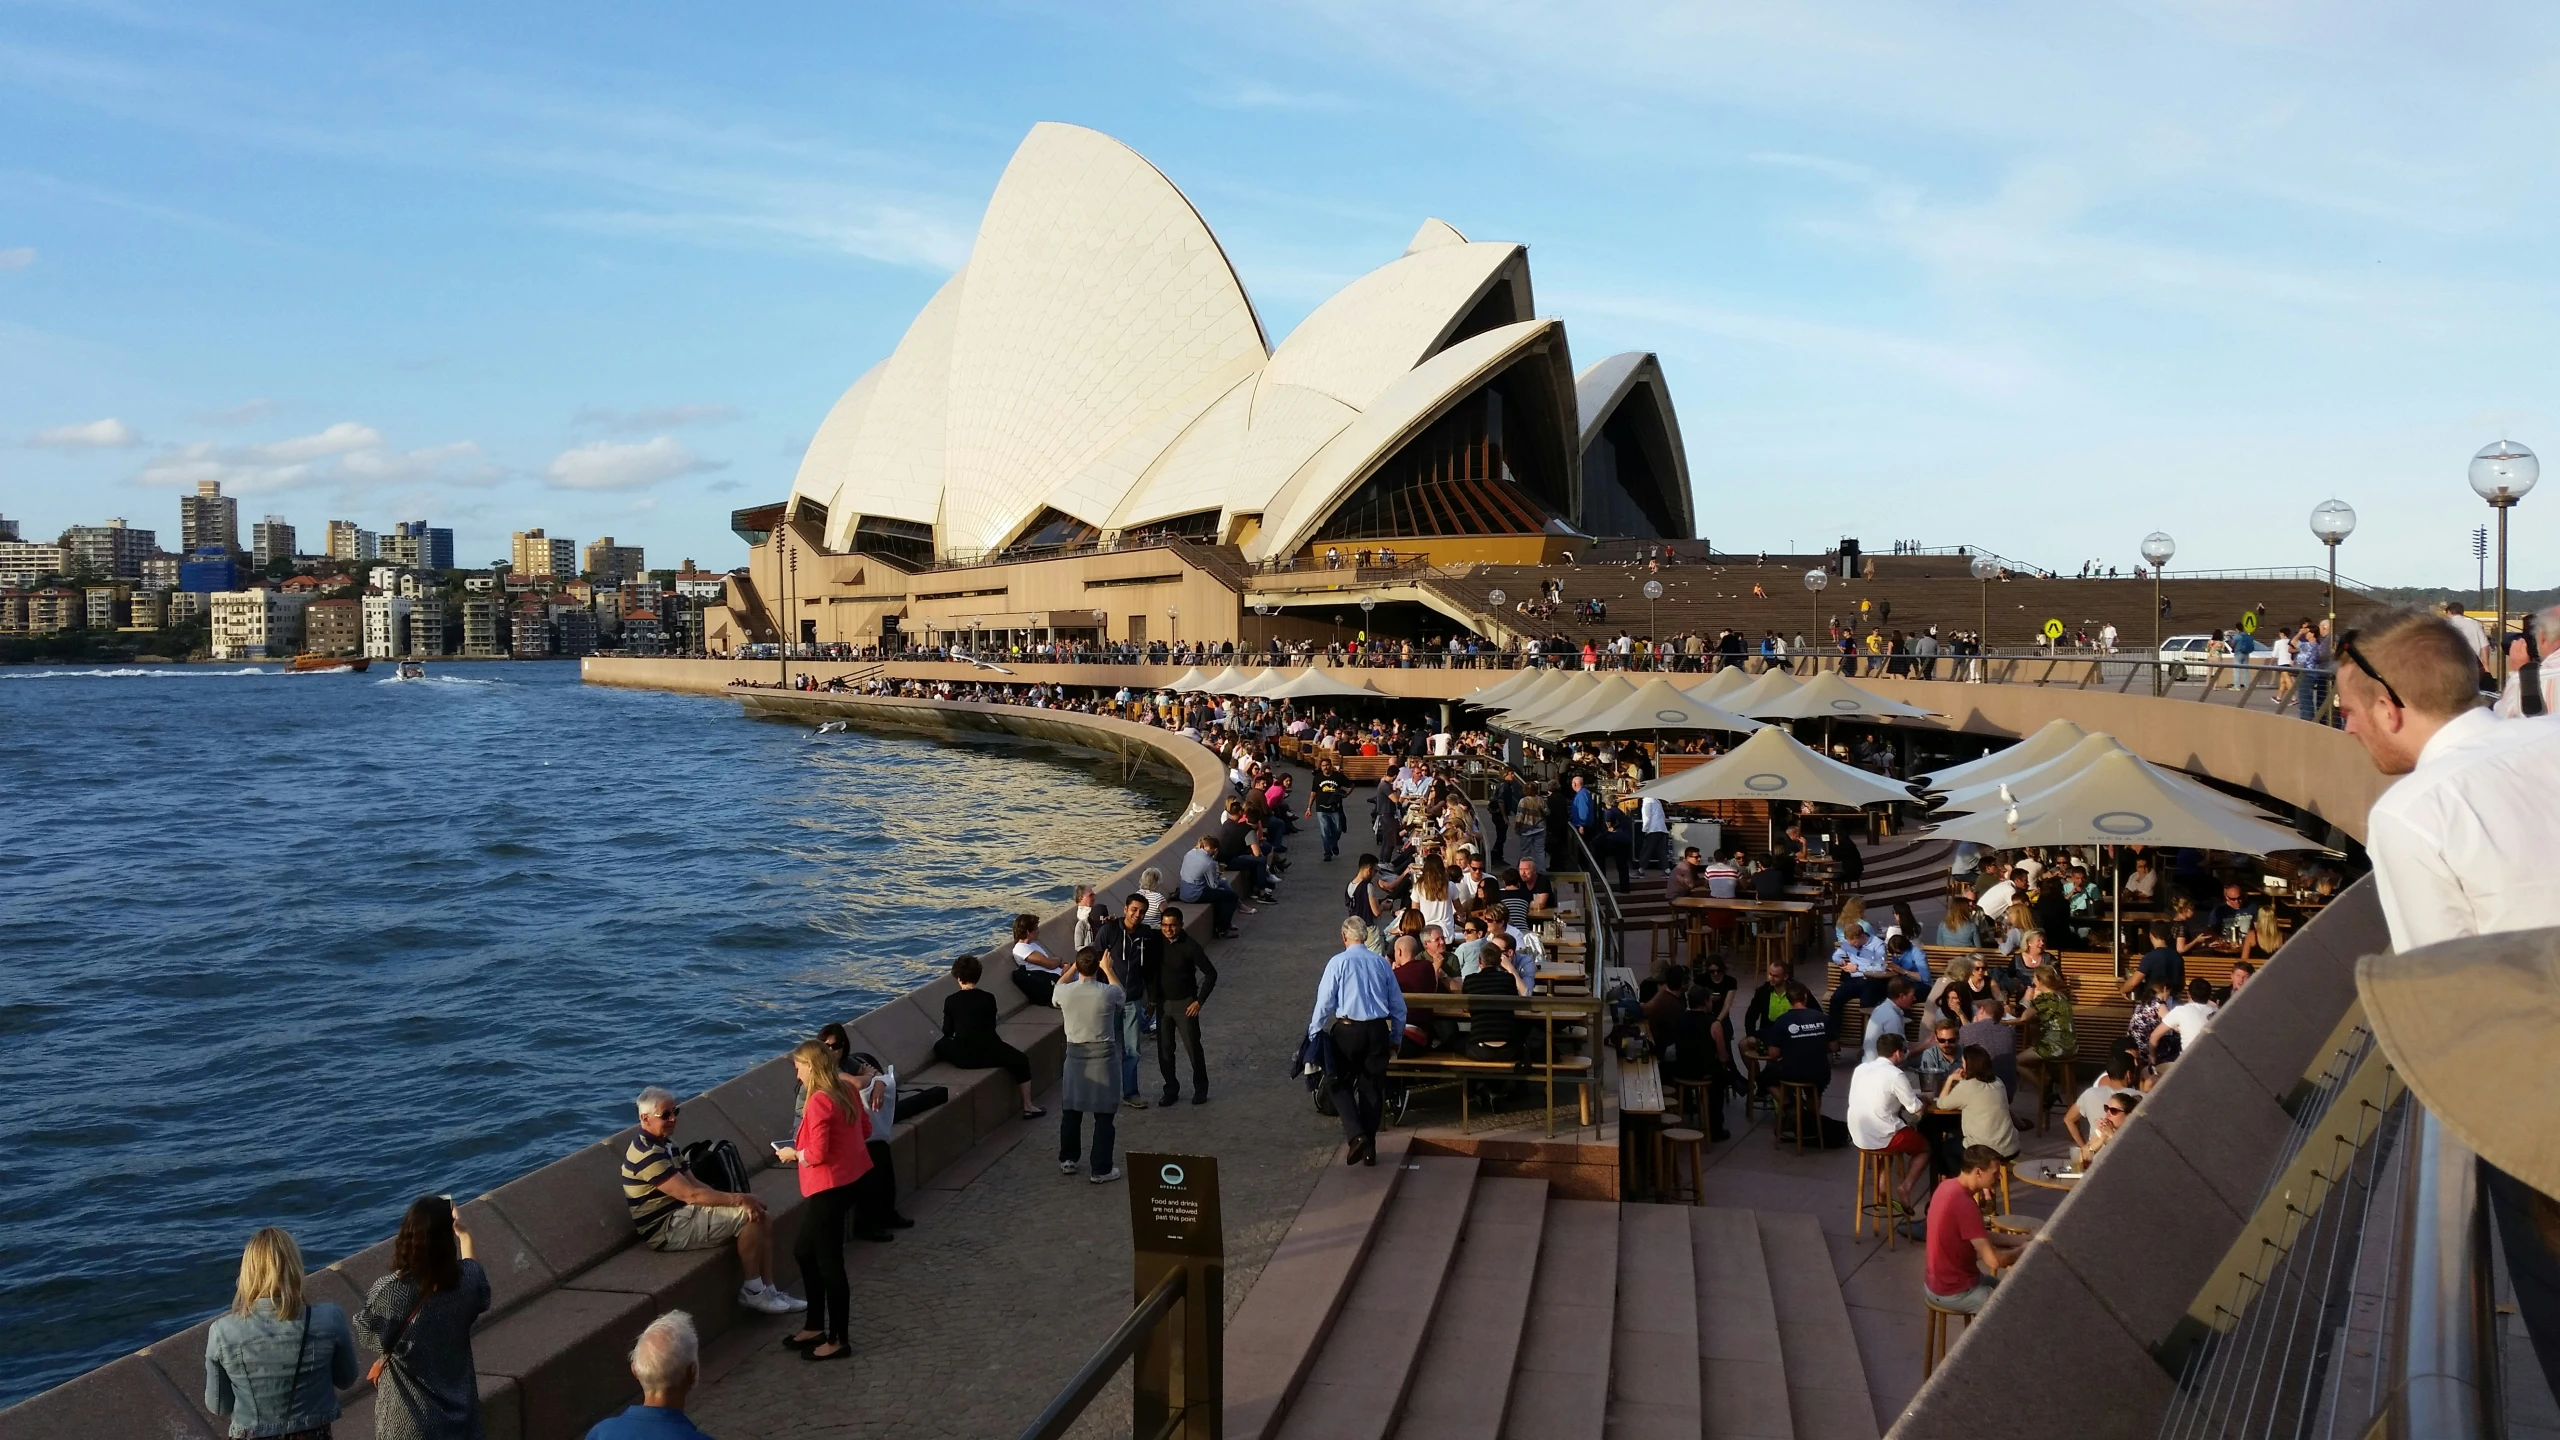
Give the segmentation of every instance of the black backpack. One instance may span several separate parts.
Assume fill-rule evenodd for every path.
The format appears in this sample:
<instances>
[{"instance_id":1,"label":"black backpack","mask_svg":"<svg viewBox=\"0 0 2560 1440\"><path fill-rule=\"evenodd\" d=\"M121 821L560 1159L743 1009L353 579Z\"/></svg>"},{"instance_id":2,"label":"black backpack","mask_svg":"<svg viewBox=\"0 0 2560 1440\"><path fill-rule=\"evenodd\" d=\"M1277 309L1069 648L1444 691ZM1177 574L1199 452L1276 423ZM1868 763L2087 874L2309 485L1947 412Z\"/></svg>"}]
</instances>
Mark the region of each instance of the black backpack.
<instances>
[{"instance_id":1,"label":"black backpack","mask_svg":"<svg viewBox=\"0 0 2560 1440\"><path fill-rule=\"evenodd\" d=\"M742 1194L749 1191L749 1179L740 1154L732 1141L720 1139L693 1142L683 1147L681 1154L686 1172L706 1186L725 1193Z\"/></svg>"}]
</instances>

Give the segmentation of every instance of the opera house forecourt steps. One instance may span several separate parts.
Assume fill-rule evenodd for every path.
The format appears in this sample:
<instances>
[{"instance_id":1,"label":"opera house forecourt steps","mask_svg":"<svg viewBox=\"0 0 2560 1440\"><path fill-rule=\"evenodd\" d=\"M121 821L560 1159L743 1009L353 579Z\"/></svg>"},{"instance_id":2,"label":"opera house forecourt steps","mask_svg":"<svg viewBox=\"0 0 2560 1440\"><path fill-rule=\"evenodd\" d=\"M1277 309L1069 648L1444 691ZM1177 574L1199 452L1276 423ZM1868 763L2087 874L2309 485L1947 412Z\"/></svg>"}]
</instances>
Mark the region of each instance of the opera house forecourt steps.
<instances>
[{"instance_id":1,"label":"opera house forecourt steps","mask_svg":"<svg viewBox=\"0 0 2560 1440\"><path fill-rule=\"evenodd\" d=\"M669 1254L638 1245L620 1189L619 1161L636 1128L626 1128L460 1206L492 1285L492 1305L473 1337L488 1440L569 1438L637 1398L626 1358L642 1327L663 1311L679 1307L693 1314L707 1341L750 1318L733 1300L742 1278L733 1247ZM933 1059L942 1001L955 985L947 976L846 1021L856 1046L896 1066L903 1083L947 1086L948 1102L897 1124L889 1137L902 1196L924 1186L983 1140L1022 1129L1015 1086L1004 1070L956 1070ZM228 1428L202 1407L207 1321L0 1412L0 1440L214 1440ZM1213 823L1224 770L1210 750L1167 732L1103 717L999 707L888 701L862 705L855 722L958 736L1013 738L1108 755L1187 779L1194 801L1179 822L1111 878L1125 890L1148 865L1169 870ZM797 1086L787 1057L778 1057L681 1104L676 1143L724 1139L734 1142L775 1222L774 1250L786 1275L802 1206L795 1173L774 1164L766 1141L791 1133ZM1010 942L988 949L988 988L1003 1006L1002 1035L1030 1056L1034 1075L1058 1074L1065 1053L1057 1011L1028 1006L1007 980ZM355 1311L392 1260L388 1239L310 1274L305 1294ZM334 1429L340 1440L373 1436L373 1390L359 1381ZM1072 911L1048 917L1039 935L1054 954L1071 948ZM1208 911L1193 917L1204 938Z\"/></svg>"}]
</instances>

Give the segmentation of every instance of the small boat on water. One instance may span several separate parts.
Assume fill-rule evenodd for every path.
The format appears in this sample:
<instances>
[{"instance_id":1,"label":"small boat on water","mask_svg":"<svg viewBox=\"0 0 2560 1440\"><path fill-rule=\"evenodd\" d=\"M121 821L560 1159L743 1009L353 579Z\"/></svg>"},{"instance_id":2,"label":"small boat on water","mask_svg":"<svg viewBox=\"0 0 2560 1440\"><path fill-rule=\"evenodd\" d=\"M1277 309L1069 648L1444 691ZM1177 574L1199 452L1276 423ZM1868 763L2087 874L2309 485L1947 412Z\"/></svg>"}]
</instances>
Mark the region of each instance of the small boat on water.
<instances>
[{"instance_id":1,"label":"small boat on water","mask_svg":"<svg viewBox=\"0 0 2560 1440\"><path fill-rule=\"evenodd\" d=\"M361 656L349 657L306 653L295 656L289 667L293 673L318 671L345 670L362 674L369 666L370 658Z\"/></svg>"},{"instance_id":2,"label":"small boat on water","mask_svg":"<svg viewBox=\"0 0 2560 1440\"><path fill-rule=\"evenodd\" d=\"M422 662L414 660L406 660L399 663L397 670L397 678L403 680L423 680L426 676L426 669Z\"/></svg>"}]
</instances>

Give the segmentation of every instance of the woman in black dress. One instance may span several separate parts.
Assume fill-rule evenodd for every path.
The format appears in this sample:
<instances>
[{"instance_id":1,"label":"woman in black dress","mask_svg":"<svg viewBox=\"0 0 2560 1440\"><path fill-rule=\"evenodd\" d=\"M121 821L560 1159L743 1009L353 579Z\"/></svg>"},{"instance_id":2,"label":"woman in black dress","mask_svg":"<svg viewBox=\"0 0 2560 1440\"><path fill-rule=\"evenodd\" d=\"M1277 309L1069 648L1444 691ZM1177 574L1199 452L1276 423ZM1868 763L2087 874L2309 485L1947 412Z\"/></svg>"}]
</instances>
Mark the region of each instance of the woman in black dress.
<instances>
[{"instance_id":1,"label":"woman in black dress","mask_svg":"<svg viewBox=\"0 0 2560 1440\"><path fill-rule=\"evenodd\" d=\"M1018 1084L1024 1120L1040 1118L1046 1112L1033 1104L1028 1056L1002 1039L998 1032L999 1011L995 998L978 987L983 974L983 964L976 955L959 956L950 970L959 988L945 999L941 1038L933 1046L936 1058L961 1069L1001 1068L1009 1072Z\"/></svg>"}]
</instances>

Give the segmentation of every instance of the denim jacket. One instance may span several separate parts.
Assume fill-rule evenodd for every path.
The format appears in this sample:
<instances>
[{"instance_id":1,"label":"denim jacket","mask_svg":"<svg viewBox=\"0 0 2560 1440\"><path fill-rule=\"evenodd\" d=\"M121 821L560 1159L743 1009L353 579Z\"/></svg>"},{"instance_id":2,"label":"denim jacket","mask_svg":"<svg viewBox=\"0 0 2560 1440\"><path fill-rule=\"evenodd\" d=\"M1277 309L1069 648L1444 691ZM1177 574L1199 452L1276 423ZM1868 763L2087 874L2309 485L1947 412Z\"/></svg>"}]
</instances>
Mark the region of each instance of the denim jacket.
<instances>
[{"instance_id":1,"label":"denim jacket","mask_svg":"<svg viewBox=\"0 0 2560 1440\"><path fill-rule=\"evenodd\" d=\"M359 1375L348 1316L340 1306L323 1302L307 1304L308 1332L301 1316L289 1323L276 1318L273 1301L261 1299L249 1315L226 1314L212 1324L206 1346L206 1408L229 1416L231 1437L262 1437L315 1428L335 1420L342 1412L335 1392L355 1386ZM293 1388L298 1364L300 1388Z\"/></svg>"}]
</instances>

